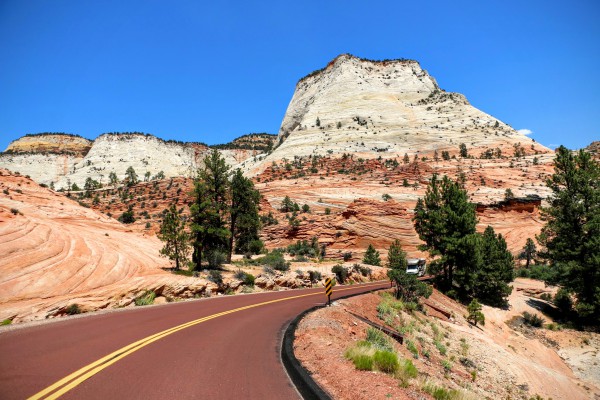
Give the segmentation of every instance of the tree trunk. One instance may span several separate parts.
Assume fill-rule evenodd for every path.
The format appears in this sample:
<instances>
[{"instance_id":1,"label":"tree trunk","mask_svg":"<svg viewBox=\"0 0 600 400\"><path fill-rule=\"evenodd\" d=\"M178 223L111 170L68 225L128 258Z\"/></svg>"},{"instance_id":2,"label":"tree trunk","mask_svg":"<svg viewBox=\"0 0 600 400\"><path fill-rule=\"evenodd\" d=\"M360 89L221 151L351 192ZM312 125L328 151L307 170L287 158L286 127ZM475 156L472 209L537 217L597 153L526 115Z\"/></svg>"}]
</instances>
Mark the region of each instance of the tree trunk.
<instances>
[{"instance_id":1,"label":"tree trunk","mask_svg":"<svg viewBox=\"0 0 600 400\"><path fill-rule=\"evenodd\" d=\"M234 215L231 215L230 236L229 242L228 257L227 262L231 264L232 252L233 254L234 237L236 218Z\"/></svg>"}]
</instances>

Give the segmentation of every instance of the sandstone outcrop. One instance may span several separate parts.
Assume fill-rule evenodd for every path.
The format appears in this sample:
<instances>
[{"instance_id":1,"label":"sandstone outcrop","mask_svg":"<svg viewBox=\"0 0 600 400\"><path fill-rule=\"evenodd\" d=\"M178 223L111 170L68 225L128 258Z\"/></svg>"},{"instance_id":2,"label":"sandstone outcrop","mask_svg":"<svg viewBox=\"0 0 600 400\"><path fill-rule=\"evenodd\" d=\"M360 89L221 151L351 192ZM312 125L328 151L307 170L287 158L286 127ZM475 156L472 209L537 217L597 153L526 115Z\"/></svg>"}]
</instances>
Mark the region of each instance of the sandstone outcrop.
<instances>
[{"instance_id":1,"label":"sandstone outcrop","mask_svg":"<svg viewBox=\"0 0 600 400\"><path fill-rule=\"evenodd\" d=\"M468 147L489 148L499 148L505 151L510 150L516 145L524 146L528 154L534 151L545 153L551 151L506 124L470 105L463 95L443 91L434 79L414 60L396 60L376 61L360 59L348 54L342 54L332 61L324 69L315 72L300 80L285 115L280 129L277 149L257 169L265 168L271 161L298 156L353 153L363 156L387 157L408 154L428 155L437 150L458 154L459 143L465 143Z\"/></svg>"},{"instance_id":2,"label":"sandstone outcrop","mask_svg":"<svg viewBox=\"0 0 600 400\"><path fill-rule=\"evenodd\" d=\"M39 186L29 178L10 174L5 170L0 170L0 270L0 319L10 319L16 322L62 315L69 306L77 304L82 311L126 306L147 289L166 297L192 297L205 291L208 284L205 280L175 275L167 271L171 266L167 259L159 257L160 241L154 236L137 234L118 222L93 210L79 206L76 202Z\"/></svg>"}]
</instances>

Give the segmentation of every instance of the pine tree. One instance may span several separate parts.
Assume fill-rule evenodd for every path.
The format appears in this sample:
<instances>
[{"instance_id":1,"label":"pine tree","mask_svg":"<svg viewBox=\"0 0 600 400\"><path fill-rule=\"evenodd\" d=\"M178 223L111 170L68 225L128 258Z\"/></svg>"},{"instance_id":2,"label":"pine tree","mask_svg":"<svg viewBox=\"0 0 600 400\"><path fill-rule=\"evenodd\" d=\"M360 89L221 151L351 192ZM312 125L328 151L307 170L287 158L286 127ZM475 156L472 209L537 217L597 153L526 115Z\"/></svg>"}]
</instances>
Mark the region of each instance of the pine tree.
<instances>
[{"instance_id":1,"label":"pine tree","mask_svg":"<svg viewBox=\"0 0 600 400\"><path fill-rule=\"evenodd\" d=\"M251 180L245 177L240 169L237 169L232 176L231 183L230 231L231 233L228 258L228 262L231 262L231 255L234 248L234 240L235 242L235 251L239 253L245 253L250 251L250 244L254 241L259 240L260 218L258 212L260 197L259 192L255 189Z\"/></svg>"},{"instance_id":2,"label":"pine tree","mask_svg":"<svg viewBox=\"0 0 600 400\"><path fill-rule=\"evenodd\" d=\"M577 300L575 309L585 323L599 324L600 318L600 166L585 150L574 154L562 145L557 150L554 165L554 173L546 184L552 191L549 207L542 209L542 215L548 221L537 240L546 248L539 254L548 260L557 277L548 283L560 284L566 291L574 294Z\"/></svg>"},{"instance_id":3,"label":"pine tree","mask_svg":"<svg viewBox=\"0 0 600 400\"><path fill-rule=\"evenodd\" d=\"M290 197L286 195L281 204L280 211L284 212L288 212L293 211L294 207L294 203L290 198Z\"/></svg>"},{"instance_id":4,"label":"pine tree","mask_svg":"<svg viewBox=\"0 0 600 400\"><path fill-rule=\"evenodd\" d=\"M436 150L435 148L433 158L435 162L439 161L439 156L437 148Z\"/></svg>"},{"instance_id":5,"label":"pine tree","mask_svg":"<svg viewBox=\"0 0 600 400\"><path fill-rule=\"evenodd\" d=\"M113 171L112 170L109 174L109 181L111 186L116 187L119 181L118 182L118 178L115 172Z\"/></svg>"},{"instance_id":6,"label":"pine tree","mask_svg":"<svg viewBox=\"0 0 600 400\"><path fill-rule=\"evenodd\" d=\"M468 312L467 321L471 323L476 327L479 322L481 325L485 325L485 315L481 312L482 308L477 299L473 299L467 308Z\"/></svg>"},{"instance_id":7,"label":"pine tree","mask_svg":"<svg viewBox=\"0 0 600 400\"><path fill-rule=\"evenodd\" d=\"M407 265L406 253L403 250L401 246L400 241L396 239L390 246L388 250L387 265L388 269L395 269L399 270L406 271Z\"/></svg>"},{"instance_id":8,"label":"pine tree","mask_svg":"<svg viewBox=\"0 0 600 400\"><path fill-rule=\"evenodd\" d=\"M403 158L403 162L404 164L408 164L410 161L409 157L407 153L405 153Z\"/></svg>"},{"instance_id":9,"label":"pine tree","mask_svg":"<svg viewBox=\"0 0 600 400\"><path fill-rule=\"evenodd\" d=\"M460 155L462 158L466 158L468 157L468 153L466 145L463 143L462 142L459 146Z\"/></svg>"},{"instance_id":10,"label":"pine tree","mask_svg":"<svg viewBox=\"0 0 600 400\"><path fill-rule=\"evenodd\" d=\"M381 261L379 252L374 248L372 244L369 244L368 248L363 258L363 263L376 266L380 266Z\"/></svg>"},{"instance_id":11,"label":"pine tree","mask_svg":"<svg viewBox=\"0 0 600 400\"><path fill-rule=\"evenodd\" d=\"M231 232L225 224L229 214L228 200L229 192L228 167L218 151L215 149L204 158L204 167L198 171L198 175L195 180L193 194L194 202L190 208L193 255L192 260L197 271L202 268L202 257L203 253L207 254L222 253L226 255L228 251Z\"/></svg>"},{"instance_id":12,"label":"pine tree","mask_svg":"<svg viewBox=\"0 0 600 400\"><path fill-rule=\"evenodd\" d=\"M185 222L182 218L180 213L175 204L172 204L168 210L164 215L160 228L160 230L157 235L160 240L165 242L164 247L160 250L160 254L175 262L175 270L180 270L180 265L186 261L189 253L188 235L185 231Z\"/></svg>"},{"instance_id":13,"label":"pine tree","mask_svg":"<svg viewBox=\"0 0 600 400\"><path fill-rule=\"evenodd\" d=\"M528 238L524 247L522 250L520 257L526 259L526 268L529 268L530 264L532 260L535 256L537 252L537 249L534 242L531 238Z\"/></svg>"},{"instance_id":14,"label":"pine tree","mask_svg":"<svg viewBox=\"0 0 600 400\"><path fill-rule=\"evenodd\" d=\"M209 233L208 226L211 216L211 204L209 200L205 183L197 178L194 182L194 188L192 193L193 199L193 203L190 207L190 223L192 254L192 261L194 265L194 270L199 272L202 268L202 255L205 248L205 239Z\"/></svg>"},{"instance_id":15,"label":"pine tree","mask_svg":"<svg viewBox=\"0 0 600 400\"><path fill-rule=\"evenodd\" d=\"M442 285L447 291L451 288L453 283L455 270L460 266L465 257L465 253L461 249L468 245L474 246L474 239L468 236L474 234L477 221L475 210L475 206L469 203L467 193L458 183L451 180L445 175L440 182L436 174L431 179L425 197L419 199L415 208L415 214L413 218L416 230L420 238L426 244L419 246L423 250L427 250L432 257L437 258L430 266L434 273L442 272Z\"/></svg>"},{"instance_id":16,"label":"pine tree","mask_svg":"<svg viewBox=\"0 0 600 400\"><path fill-rule=\"evenodd\" d=\"M507 284L514 280L514 262L512 254L508 251L506 243L501 234L496 235L492 227L488 226L482 235L481 246L482 263L476 275L476 283L474 292L474 296L484 303L495 306L503 306L507 303L507 298L512 291L512 287Z\"/></svg>"},{"instance_id":17,"label":"pine tree","mask_svg":"<svg viewBox=\"0 0 600 400\"><path fill-rule=\"evenodd\" d=\"M126 177L128 186L132 186L138 183L138 177L133 167L131 166L129 166L126 171Z\"/></svg>"}]
</instances>

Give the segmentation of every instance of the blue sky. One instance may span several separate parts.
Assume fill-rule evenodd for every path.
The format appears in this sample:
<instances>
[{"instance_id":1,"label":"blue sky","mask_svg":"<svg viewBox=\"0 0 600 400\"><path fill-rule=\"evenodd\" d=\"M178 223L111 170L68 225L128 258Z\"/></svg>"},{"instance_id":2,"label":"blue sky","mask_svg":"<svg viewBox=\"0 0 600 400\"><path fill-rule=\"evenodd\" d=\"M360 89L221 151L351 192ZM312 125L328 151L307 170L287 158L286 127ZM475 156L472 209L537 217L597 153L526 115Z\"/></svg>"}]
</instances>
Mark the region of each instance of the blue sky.
<instances>
[{"instance_id":1,"label":"blue sky","mask_svg":"<svg viewBox=\"0 0 600 400\"><path fill-rule=\"evenodd\" d=\"M104 132L142 131L168 139L222 143L249 132L277 132L298 79L344 52L371 59L402 58L417 59L445 90L464 93L473 105L518 129L528 129L535 140L549 146L560 144L576 149L600 139L600 77L600 2L595 0L552 1L355 1L343 0L287 2L190 1L0 0L0 151L11 141L27 133L66 132L93 138Z\"/></svg>"}]
</instances>

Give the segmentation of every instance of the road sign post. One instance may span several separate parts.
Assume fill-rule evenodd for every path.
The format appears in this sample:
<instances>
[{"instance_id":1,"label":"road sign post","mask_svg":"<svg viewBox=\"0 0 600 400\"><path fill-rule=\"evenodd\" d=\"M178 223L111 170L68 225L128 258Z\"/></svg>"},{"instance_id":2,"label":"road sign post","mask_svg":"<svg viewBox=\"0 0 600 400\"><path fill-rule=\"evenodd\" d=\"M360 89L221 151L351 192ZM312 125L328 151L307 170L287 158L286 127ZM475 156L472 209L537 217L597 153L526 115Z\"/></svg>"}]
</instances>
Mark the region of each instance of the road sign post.
<instances>
[{"instance_id":1,"label":"road sign post","mask_svg":"<svg viewBox=\"0 0 600 400\"><path fill-rule=\"evenodd\" d=\"M325 283L325 293L328 298L328 304L330 307L331 303L331 296L333 289L333 282L332 278L328 277L330 278L326 278Z\"/></svg>"}]
</instances>

